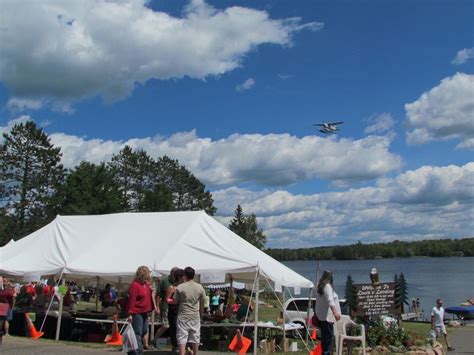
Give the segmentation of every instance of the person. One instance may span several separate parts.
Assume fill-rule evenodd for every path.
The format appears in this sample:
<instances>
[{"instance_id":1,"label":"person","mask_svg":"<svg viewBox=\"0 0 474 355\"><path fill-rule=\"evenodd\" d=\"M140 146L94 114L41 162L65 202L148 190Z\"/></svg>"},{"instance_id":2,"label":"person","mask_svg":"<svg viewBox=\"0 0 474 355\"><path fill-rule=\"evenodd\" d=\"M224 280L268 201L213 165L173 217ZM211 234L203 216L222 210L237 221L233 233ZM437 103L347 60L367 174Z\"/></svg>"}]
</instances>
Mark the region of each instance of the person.
<instances>
[{"instance_id":1,"label":"person","mask_svg":"<svg viewBox=\"0 0 474 355\"><path fill-rule=\"evenodd\" d=\"M323 355L330 355L333 347L334 331L334 322L340 320L341 315L338 297L333 288L333 275L331 270L325 270L318 283L317 287L315 307L314 313L317 318L321 332L321 338Z\"/></svg>"},{"instance_id":2,"label":"person","mask_svg":"<svg viewBox=\"0 0 474 355\"><path fill-rule=\"evenodd\" d=\"M173 297L174 302L178 304L177 329L177 338L180 355L185 355L186 351L186 344L191 342L192 348L192 352L194 355L198 353L200 341L200 321L202 318L204 310L205 292L202 286L194 281L195 271L193 268L188 266L184 270L184 280L185 282L177 286Z\"/></svg>"},{"instance_id":3,"label":"person","mask_svg":"<svg viewBox=\"0 0 474 355\"><path fill-rule=\"evenodd\" d=\"M276 322L277 325L279 326L283 326L284 324L284 313L285 312L281 311L278 316Z\"/></svg>"},{"instance_id":4,"label":"person","mask_svg":"<svg viewBox=\"0 0 474 355\"><path fill-rule=\"evenodd\" d=\"M216 290L211 298L211 314L213 314L219 307L220 296L219 293L220 292L218 289L217 292Z\"/></svg>"},{"instance_id":5,"label":"person","mask_svg":"<svg viewBox=\"0 0 474 355\"><path fill-rule=\"evenodd\" d=\"M237 311L236 316L237 320L241 321L246 322L250 316L253 310L252 304L251 304L250 300L244 297L241 301L241 303Z\"/></svg>"},{"instance_id":6,"label":"person","mask_svg":"<svg viewBox=\"0 0 474 355\"><path fill-rule=\"evenodd\" d=\"M441 334L443 334L447 347L448 351L452 351L455 350L450 344L448 339L448 335L444 323L444 316L443 299L436 299L436 306L432 308L431 319L431 329L435 331L436 339L438 339Z\"/></svg>"},{"instance_id":7,"label":"person","mask_svg":"<svg viewBox=\"0 0 474 355\"><path fill-rule=\"evenodd\" d=\"M36 311L43 311L46 309L47 299L46 295L44 294L43 287L42 285L37 285L35 289L36 293L36 297L33 301L33 306Z\"/></svg>"},{"instance_id":8,"label":"person","mask_svg":"<svg viewBox=\"0 0 474 355\"><path fill-rule=\"evenodd\" d=\"M378 285L379 283L379 276L378 271L375 267L373 268L372 268L370 273L369 275L372 285Z\"/></svg>"},{"instance_id":9,"label":"person","mask_svg":"<svg viewBox=\"0 0 474 355\"><path fill-rule=\"evenodd\" d=\"M0 303L7 303L9 306L7 312L6 318L4 324L4 331L5 335L9 335L9 322L11 322L13 317L13 305L16 294L14 287L10 284L7 278L0 276L3 282L3 288L0 292Z\"/></svg>"},{"instance_id":10,"label":"person","mask_svg":"<svg viewBox=\"0 0 474 355\"><path fill-rule=\"evenodd\" d=\"M150 269L146 266L139 266L135 274L134 280L130 286L128 292L129 296L128 305L128 311L129 315L128 320L131 321L138 345L138 349L134 352L129 352L129 354L143 354L143 343L142 339L148 329L148 313L153 310L154 301L152 295L152 291L149 283L150 277ZM159 308L155 307L155 311L159 314Z\"/></svg>"},{"instance_id":11,"label":"person","mask_svg":"<svg viewBox=\"0 0 474 355\"><path fill-rule=\"evenodd\" d=\"M101 305L103 310L104 310L113 304L113 301L111 289L111 285L107 283L105 286L105 288L100 294Z\"/></svg>"},{"instance_id":12,"label":"person","mask_svg":"<svg viewBox=\"0 0 474 355\"><path fill-rule=\"evenodd\" d=\"M169 287L166 295L166 299L168 304L168 311L169 329L170 339L172 347L172 352L178 351L177 332L177 322L178 308L178 304L174 302L174 294L176 290L176 287L184 282L184 269L176 269L174 273L174 280L173 284Z\"/></svg>"},{"instance_id":13,"label":"person","mask_svg":"<svg viewBox=\"0 0 474 355\"><path fill-rule=\"evenodd\" d=\"M161 279L158 286L158 290L156 298L156 303L160 305L160 313L161 327L157 331L155 335L155 340L161 337L169 327L168 304L166 295L170 286L175 282L175 273L178 268L174 266L170 271L170 273L168 277Z\"/></svg>"},{"instance_id":14,"label":"person","mask_svg":"<svg viewBox=\"0 0 474 355\"><path fill-rule=\"evenodd\" d=\"M24 311L28 311L31 309L33 300L31 295L28 291L26 286L24 284L20 289L15 301L15 307Z\"/></svg>"},{"instance_id":15,"label":"person","mask_svg":"<svg viewBox=\"0 0 474 355\"><path fill-rule=\"evenodd\" d=\"M123 291L121 292L121 296L117 301L117 307L119 308L120 312L120 318L126 318L128 315L128 293L127 291Z\"/></svg>"}]
</instances>

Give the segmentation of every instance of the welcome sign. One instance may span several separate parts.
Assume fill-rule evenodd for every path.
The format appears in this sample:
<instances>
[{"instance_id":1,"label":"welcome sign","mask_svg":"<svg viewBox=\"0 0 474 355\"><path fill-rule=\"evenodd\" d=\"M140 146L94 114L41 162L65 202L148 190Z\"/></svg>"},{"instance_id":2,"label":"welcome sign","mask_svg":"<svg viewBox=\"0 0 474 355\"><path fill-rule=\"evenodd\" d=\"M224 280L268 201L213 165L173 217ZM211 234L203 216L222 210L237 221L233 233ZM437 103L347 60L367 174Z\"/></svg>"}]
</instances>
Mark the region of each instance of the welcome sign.
<instances>
[{"instance_id":1,"label":"welcome sign","mask_svg":"<svg viewBox=\"0 0 474 355\"><path fill-rule=\"evenodd\" d=\"M395 298L396 283L381 283L376 285L370 284L355 284L354 286L356 290L357 298L357 307L355 313L356 316L366 316L385 315L389 314L394 315L401 313L401 309L396 305Z\"/></svg>"}]
</instances>

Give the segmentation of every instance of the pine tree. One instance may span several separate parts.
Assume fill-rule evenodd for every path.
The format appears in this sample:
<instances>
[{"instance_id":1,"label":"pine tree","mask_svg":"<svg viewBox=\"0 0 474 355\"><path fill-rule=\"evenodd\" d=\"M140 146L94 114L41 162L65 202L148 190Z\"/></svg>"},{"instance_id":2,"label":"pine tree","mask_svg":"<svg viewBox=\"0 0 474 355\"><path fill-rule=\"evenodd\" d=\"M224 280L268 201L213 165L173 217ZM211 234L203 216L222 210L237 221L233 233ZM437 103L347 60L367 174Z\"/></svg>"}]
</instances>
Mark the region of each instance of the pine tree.
<instances>
[{"instance_id":1,"label":"pine tree","mask_svg":"<svg viewBox=\"0 0 474 355\"><path fill-rule=\"evenodd\" d=\"M178 160L174 160L166 156L158 158L155 164L155 183L162 184L171 191L175 210L180 211L188 211L205 210L209 215L213 215L217 211L213 204L213 199L211 193L205 190L205 185L190 172L186 167L179 164Z\"/></svg>"},{"instance_id":2,"label":"pine tree","mask_svg":"<svg viewBox=\"0 0 474 355\"><path fill-rule=\"evenodd\" d=\"M408 290L408 289L405 277L403 273L401 273L398 280L399 281L400 289L400 296L401 300L402 314L404 309L404 304L409 305Z\"/></svg>"},{"instance_id":3,"label":"pine tree","mask_svg":"<svg viewBox=\"0 0 474 355\"><path fill-rule=\"evenodd\" d=\"M66 184L62 190L63 198L61 213L67 215L89 215L113 213L122 211L121 201L121 197L118 185L113 179L113 175L104 163L97 165L87 162L81 162L77 167L73 169L66 179Z\"/></svg>"},{"instance_id":4,"label":"pine tree","mask_svg":"<svg viewBox=\"0 0 474 355\"><path fill-rule=\"evenodd\" d=\"M171 191L165 186L161 184L157 184L154 188L145 192L145 195L139 206L139 212L159 212L174 211L174 206Z\"/></svg>"},{"instance_id":5,"label":"pine tree","mask_svg":"<svg viewBox=\"0 0 474 355\"><path fill-rule=\"evenodd\" d=\"M15 239L21 238L50 222L55 216L59 208L58 189L64 180L65 170L60 163L61 156L60 149L53 146L48 137L34 122L29 121L14 126L9 133L3 133L4 142L0 147L0 199L4 205L4 215L8 217L11 222L11 232Z\"/></svg>"},{"instance_id":6,"label":"pine tree","mask_svg":"<svg viewBox=\"0 0 474 355\"><path fill-rule=\"evenodd\" d=\"M263 231L258 229L256 215L252 214L247 216L243 213L242 207L238 205L235 211L235 215L233 219L229 225L229 229L256 247L262 250L265 246L266 241L266 237L263 233Z\"/></svg>"},{"instance_id":7,"label":"pine tree","mask_svg":"<svg viewBox=\"0 0 474 355\"><path fill-rule=\"evenodd\" d=\"M147 190L152 189L153 185L154 174L153 159L148 156L143 150L133 151L131 147L125 146L118 154L113 156L109 165L115 180L119 187L121 194L121 202L124 211L138 211L140 205Z\"/></svg>"},{"instance_id":8,"label":"pine tree","mask_svg":"<svg viewBox=\"0 0 474 355\"><path fill-rule=\"evenodd\" d=\"M347 304L351 313L355 312L357 308L357 292L353 282L353 280L350 274L347 277L345 288L345 296Z\"/></svg>"}]
</instances>

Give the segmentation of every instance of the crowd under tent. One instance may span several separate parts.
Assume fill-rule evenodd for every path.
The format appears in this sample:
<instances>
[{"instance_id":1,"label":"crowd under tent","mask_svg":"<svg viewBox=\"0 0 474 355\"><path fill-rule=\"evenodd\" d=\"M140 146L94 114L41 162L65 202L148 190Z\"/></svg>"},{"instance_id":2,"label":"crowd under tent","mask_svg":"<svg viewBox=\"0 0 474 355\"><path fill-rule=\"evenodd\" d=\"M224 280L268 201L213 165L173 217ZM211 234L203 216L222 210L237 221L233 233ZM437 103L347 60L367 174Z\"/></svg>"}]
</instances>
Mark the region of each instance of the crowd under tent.
<instances>
[{"instance_id":1,"label":"crowd under tent","mask_svg":"<svg viewBox=\"0 0 474 355\"><path fill-rule=\"evenodd\" d=\"M274 290L281 291L282 286L294 289L295 293L299 293L300 288L312 288L313 283L263 252L240 237L203 211L177 212L127 213L100 215L72 216L59 216L46 226L0 250L0 273L26 278L30 275L55 275L72 279L95 277L114 282L126 282L132 279L138 266L145 265L149 267L154 275L169 274L170 268L191 266L195 269L201 283L207 284L231 282L240 282L248 284L268 283Z\"/></svg>"}]
</instances>

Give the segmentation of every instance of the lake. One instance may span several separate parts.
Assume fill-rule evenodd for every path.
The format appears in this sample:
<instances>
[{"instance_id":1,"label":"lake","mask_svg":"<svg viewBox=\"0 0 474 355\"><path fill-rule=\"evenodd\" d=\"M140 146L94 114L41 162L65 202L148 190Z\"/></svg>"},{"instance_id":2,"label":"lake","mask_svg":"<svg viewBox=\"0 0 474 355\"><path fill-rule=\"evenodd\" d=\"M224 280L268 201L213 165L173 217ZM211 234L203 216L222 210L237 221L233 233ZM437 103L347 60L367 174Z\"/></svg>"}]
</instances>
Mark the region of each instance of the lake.
<instances>
[{"instance_id":1,"label":"lake","mask_svg":"<svg viewBox=\"0 0 474 355\"><path fill-rule=\"evenodd\" d=\"M443 298L445 307L457 305L469 298L474 297L474 257L454 257L438 258L414 257L412 258L403 258L368 260L350 260L346 261L326 260L321 261L320 276L324 269L332 269L334 276L334 286L340 298L344 297L347 275L350 274L355 283L370 283L369 275L371 268L376 267L379 273L380 282L393 282L395 274L404 273L408 288L409 299L420 297L421 305L426 314L435 304L436 298ZM317 261L289 261L283 263L300 274L313 281L316 275Z\"/></svg>"}]
</instances>

